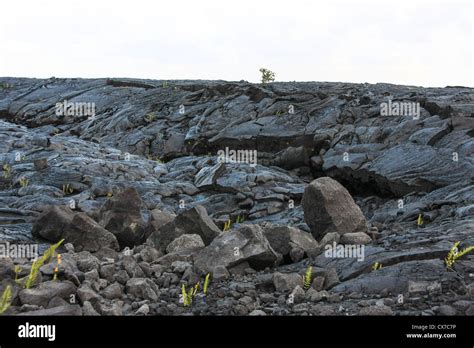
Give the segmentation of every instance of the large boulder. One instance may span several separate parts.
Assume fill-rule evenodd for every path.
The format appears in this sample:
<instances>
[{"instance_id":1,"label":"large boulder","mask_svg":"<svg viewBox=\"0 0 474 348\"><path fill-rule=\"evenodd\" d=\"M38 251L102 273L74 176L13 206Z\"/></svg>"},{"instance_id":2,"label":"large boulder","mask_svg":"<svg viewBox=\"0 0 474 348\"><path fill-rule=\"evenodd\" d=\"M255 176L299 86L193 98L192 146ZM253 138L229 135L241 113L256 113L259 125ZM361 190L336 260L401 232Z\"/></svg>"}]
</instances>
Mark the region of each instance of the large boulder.
<instances>
[{"instance_id":1,"label":"large boulder","mask_svg":"<svg viewBox=\"0 0 474 348\"><path fill-rule=\"evenodd\" d=\"M100 224L115 235L121 248L143 244L147 236L147 228L149 219L145 217L141 210L142 205L142 201L138 193L134 188L130 187L120 192L107 200L102 207L100 211Z\"/></svg>"},{"instance_id":2,"label":"large boulder","mask_svg":"<svg viewBox=\"0 0 474 348\"><path fill-rule=\"evenodd\" d=\"M318 248L318 244L311 234L302 231L297 228L289 226L277 226L271 225L264 228L264 233L270 244L275 251L283 255L286 261L298 262L302 257L306 256L310 253Z\"/></svg>"},{"instance_id":3,"label":"large boulder","mask_svg":"<svg viewBox=\"0 0 474 348\"><path fill-rule=\"evenodd\" d=\"M161 251L165 251L167 246L174 240L184 234L196 234L201 237L205 245L209 245L216 237L222 233L220 229L219 229L208 215L206 210L203 206L198 205L185 211L178 215L173 221L166 224L151 234L149 239L152 245Z\"/></svg>"},{"instance_id":4,"label":"large boulder","mask_svg":"<svg viewBox=\"0 0 474 348\"><path fill-rule=\"evenodd\" d=\"M65 239L65 243L72 243L76 251L86 251L95 252L105 247L117 250L119 246L117 240L114 235L102 227L95 221L84 213L76 213L66 206L49 206L40 216L33 225L32 231L32 235L36 237L40 237L52 242L57 242L62 239Z\"/></svg>"},{"instance_id":5,"label":"large boulder","mask_svg":"<svg viewBox=\"0 0 474 348\"><path fill-rule=\"evenodd\" d=\"M313 235L318 240L328 233L332 232L336 232L341 235L354 232L365 232L367 229L366 220L362 212L346 189L336 181L328 177L322 177L311 182L305 189L302 202L304 213L304 219L310 228Z\"/></svg>"},{"instance_id":6,"label":"large boulder","mask_svg":"<svg viewBox=\"0 0 474 348\"><path fill-rule=\"evenodd\" d=\"M269 242L266 238L261 227L257 225L242 225L239 229L230 231L223 233L214 239L210 245L200 251L195 258L195 266L201 270L211 272L218 266L224 266L228 268L246 262L254 269L259 270L269 267L273 267L279 264L282 258L271 246Z\"/></svg>"}]
</instances>

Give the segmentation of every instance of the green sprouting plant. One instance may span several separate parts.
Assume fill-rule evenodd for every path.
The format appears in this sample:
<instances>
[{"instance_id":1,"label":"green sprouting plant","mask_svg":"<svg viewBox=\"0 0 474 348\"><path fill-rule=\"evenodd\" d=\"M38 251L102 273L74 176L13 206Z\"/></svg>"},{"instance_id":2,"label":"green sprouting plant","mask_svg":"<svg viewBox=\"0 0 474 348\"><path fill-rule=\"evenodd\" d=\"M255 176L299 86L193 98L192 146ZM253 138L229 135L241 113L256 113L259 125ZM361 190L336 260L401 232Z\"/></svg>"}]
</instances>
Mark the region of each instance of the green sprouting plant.
<instances>
[{"instance_id":1,"label":"green sprouting plant","mask_svg":"<svg viewBox=\"0 0 474 348\"><path fill-rule=\"evenodd\" d=\"M193 299L194 287L190 287L190 290L189 288L187 296L189 305L192 305Z\"/></svg>"},{"instance_id":2,"label":"green sprouting plant","mask_svg":"<svg viewBox=\"0 0 474 348\"><path fill-rule=\"evenodd\" d=\"M474 246L470 246L462 250L458 250L458 247L460 243L460 241L456 241L450 250L446 258L445 259L445 263L448 268L452 268L452 267L459 258L474 250Z\"/></svg>"},{"instance_id":3,"label":"green sprouting plant","mask_svg":"<svg viewBox=\"0 0 474 348\"><path fill-rule=\"evenodd\" d=\"M0 299L0 314L4 313L10 306L12 301L12 294L11 287L9 284L5 289Z\"/></svg>"},{"instance_id":4,"label":"green sprouting plant","mask_svg":"<svg viewBox=\"0 0 474 348\"><path fill-rule=\"evenodd\" d=\"M21 177L19 181L21 187L24 188L28 186L29 184L29 180L25 177Z\"/></svg>"},{"instance_id":5,"label":"green sprouting plant","mask_svg":"<svg viewBox=\"0 0 474 348\"><path fill-rule=\"evenodd\" d=\"M206 296L207 292L207 291L209 283L210 273L208 273L205 278L203 286L203 292Z\"/></svg>"},{"instance_id":6,"label":"green sprouting plant","mask_svg":"<svg viewBox=\"0 0 474 348\"><path fill-rule=\"evenodd\" d=\"M155 156L151 154L149 154L146 156L148 160L151 160L157 162L161 164L165 162L157 155Z\"/></svg>"},{"instance_id":7,"label":"green sprouting plant","mask_svg":"<svg viewBox=\"0 0 474 348\"><path fill-rule=\"evenodd\" d=\"M231 226L232 223L230 219L228 220L224 223L223 233L224 232L225 232L229 230Z\"/></svg>"},{"instance_id":8,"label":"green sprouting plant","mask_svg":"<svg viewBox=\"0 0 474 348\"><path fill-rule=\"evenodd\" d=\"M168 88L168 82L167 81L163 81L162 86L164 88Z\"/></svg>"},{"instance_id":9,"label":"green sprouting plant","mask_svg":"<svg viewBox=\"0 0 474 348\"><path fill-rule=\"evenodd\" d=\"M194 287L192 287L188 290L190 291L187 291L183 283L182 288L182 294L183 306L186 307L191 306L193 298Z\"/></svg>"},{"instance_id":10,"label":"green sprouting plant","mask_svg":"<svg viewBox=\"0 0 474 348\"><path fill-rule=\"evenodd\" d=\"M419 226L423 225L423 221L422 214L419 214L417 221L417 225Z\"/></svg>"},{"instance_id":11,"label":"green sprouting plant","mask_svg":"<svg viewBox=\"0 0 474 348\"><path fill-rule=\"evenodd\" d=\"M15 281L18 281L18 275L21 273L22 269L20 265L15 265L14 269L15 277Z\"/></svg>"},{"instance_id":12,"label":"green sprouting plant","mask_svg":"<svg viewBox=\"0 0 474 348\"><path fill-rule=\"evenodd\" d=\"M70 184L63 184L62 189L63 193L67 195L68 194L72 194L74 191L72 187L71 188Z\"/></svg>"},{"instance_id":13,"label":"green sprouting plant","mask_svg":"<svg viewBox=\"0 0 474 348\"><path fill-rule=\"evenodd\" d=\"M29 274L26 280L25 284L25 288L28 289L33 285L37 278L37 277L39 270L43 265L43 264L51 259L55 253L56 249L64 242L64 239L53 245L47 250L46 251L41 258L36 259L33 263Z\"/></svg>"},{"instance_id":14,"label":"green sprouting plant","mask_svg":"<svg viewBox=\"0 0 474 348\"><path fill-rule=\"evenodd\" d=\"M53 281L56 281L57 280L57 276L59 269L60 268L56 267L54 269Z\"/></svg>"},{"instance_id":15,"label":"green sprouting plant","mask_svg":"<svg viewBox=\"0 0 474 348\"><path fill-rule=\"evenodd\" d=\"M54 281L57 280L58 273L59 271L59 267L61 263L61 254L58 253L57 256L57 264L55 268L54 267L54 272L53 279Z\"/></svg>"},{"instance_id":16,"label":"green sprouting plant","mask_svg":"<svg viewBox=\"0 0 474 348\"><path fill-rule=\"evenodd\" d=\"M244 217L240 215L238 215L236 219L236 223L242 223L244 221Z\"/></svg>"},{"instance_id":17,"label":"green sprouting plant","mask_svg":"<svg viewBox=\"0 0 474 348\"><path fill-rule=\"evenodd\" d=\"M11 178L11 166L7 165L9 164L4 164L2 168L3 170L3 177L7 179Z\"/></svg>"},{"instance_id":18,"label":"green sprouting plant","mask_svg":"<svg viewBox=\"0 0 474 348\"><path fill-rule=\"evenodd\" d=\"M309 266L307 269L303 278L304 282L304 290L308 290L310 288L312 281L312 266Z\"/></svg>"},{"instance_id":19,"label":"green sprouting plant","mask_svg":"<svg viewBox=\"0 0 474 348\"><path fill-rule=\"evenodd\" d=\"M1 83L0 85L0 89L9 89L13 87L13 85L11 84L5 83Z\"/></svg>"},{"instance_id":20,"label":"green sprouting plant","mask_svg":"<svg viewBox=\"0 0 474 348\"><path fill-rule=\"evenodd\" d=\"M200 287L200 282L198 281L195 285L193 289L193 291L192 296L195 297Z\"/></svg>"},{"instance_id":21,"label":"green sprouting plant","mask_svg":"<svg viewBox=\"0 0 474 348\"><path fill-rule=\"evenodd\" d=\"M144 116L144 120L149 123L150 123L156 120L156 115L152 114L154 113L150 113Z\"/></svg>"},{"instance_id":22,"label":"green sprouting plant","mask_svg":"<svg viewBox=\"0 0 474 348\"><path fill-rule=\"evenodd\" d=\"M187 293L185 287L184 283L183 285L182 283L181 294L183 306L188 306Z\"/></svg>"},{"instance_id":23,"label":"green sprouting plant","mask_svg":"<svg viewBox=\"0 0 474 348\"><path fill-rule=\"evenodd\" d=\"M261 82L265 84L265 83L272 82L275 80L275 73L270 70L263 68L259 69L262 75L261 78Z\"/></svg>"},{"instance_id":24,"label":"green sprouting plant","mask_svg":"<svg viewBox=\"0 0 474 348\"><path fill-rule=\"evenodd\" d=\"M279 109L276 113L277 118L278 117L282 115L284 113L280 110Z\"/></svg>"},{"instance_id":25,"label":"green sprouting plant","mask_svg":"<svg viewBox=\"0 0 474 348\"><path fill-rule=\"evenodd\" d=\"M376 261L372 267L372 270L379 270L384 266L381 263L377 262Z\"/></svg>"},{"instance_id":26,"label":"green sprouting plant","mask_svg":"<svg viewBox=\"0 0 474 348\"><path fill-rule=\"evenodd\" d=\"M187 307L192 305L193 299L195 298L200 287L200 282L198 281L195 285L190 287L188 291L186 289L183 283L182 286L181 293L183 306Z\"/></svg>"}]
</instances>

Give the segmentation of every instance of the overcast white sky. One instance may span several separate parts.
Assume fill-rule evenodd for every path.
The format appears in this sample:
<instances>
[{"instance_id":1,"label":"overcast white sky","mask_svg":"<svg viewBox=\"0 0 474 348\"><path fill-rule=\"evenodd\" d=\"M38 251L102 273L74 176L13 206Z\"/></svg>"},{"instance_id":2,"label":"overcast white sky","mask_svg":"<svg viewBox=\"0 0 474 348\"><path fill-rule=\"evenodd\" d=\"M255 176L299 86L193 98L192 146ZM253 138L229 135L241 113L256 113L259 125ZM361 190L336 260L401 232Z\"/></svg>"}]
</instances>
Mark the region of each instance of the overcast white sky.
<instances>
[{"instance_id":1,"label":"overcast white sky","mask_svg":"<svg viewBox=\"0 0 474 348\"><path fill-rule=\"evenodd\" d=\"M383 82L428 86L464 85L473 87L473 1L378 0L374 1L252 0L7 0L2 2L0 16L0 76L49 77L136 77L158 79L214 79L259 81L259 67L265 67L274 71L278 81L314 81Z\"/></svg>"}]
</instances>

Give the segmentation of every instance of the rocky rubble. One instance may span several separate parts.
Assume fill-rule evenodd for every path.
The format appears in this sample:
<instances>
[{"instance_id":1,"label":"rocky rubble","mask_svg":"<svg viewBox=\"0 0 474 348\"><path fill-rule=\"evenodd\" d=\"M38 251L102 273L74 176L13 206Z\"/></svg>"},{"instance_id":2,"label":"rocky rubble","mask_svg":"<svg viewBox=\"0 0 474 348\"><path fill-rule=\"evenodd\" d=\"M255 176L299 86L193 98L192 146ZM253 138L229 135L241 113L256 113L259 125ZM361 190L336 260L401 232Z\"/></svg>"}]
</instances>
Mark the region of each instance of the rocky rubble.
<instances>
[{"instance_id":1,"label":"rocky rubble","mask_svg":"<svg viewBox=\"0 0 474 348\"><path fill-rule=\"evenodd\" d=\"M474 254L466 254L449 270L443 261L457 240L463 248L474 244L474 121L474 90L462 87L428 88L382 84L310 83L276 83L257 85L245 82L201 81L158 81L123 79L35 79L1 78L0 107L0 244L39 243L41 253L53 243L66 239L60 248L61 264L54 259L40 267L38 278L30 289L15 280L29 275L32 260L14 256L0 258L0 294L10 284L12 291L12 304L5 315L450 315L474 315ZM418 118L405 115L381 116L380 107L386 101L419 103L421 112ZM96 114L91 116L58 115L54 105L65 100L69 102L94 102ZM256 162L220 161L218 151L256 151ZM190 306L183 304L182 287L189 289L199 284ZM210 280L206 294L202 289L207 274Z\"/></svg>"}]
</instances>

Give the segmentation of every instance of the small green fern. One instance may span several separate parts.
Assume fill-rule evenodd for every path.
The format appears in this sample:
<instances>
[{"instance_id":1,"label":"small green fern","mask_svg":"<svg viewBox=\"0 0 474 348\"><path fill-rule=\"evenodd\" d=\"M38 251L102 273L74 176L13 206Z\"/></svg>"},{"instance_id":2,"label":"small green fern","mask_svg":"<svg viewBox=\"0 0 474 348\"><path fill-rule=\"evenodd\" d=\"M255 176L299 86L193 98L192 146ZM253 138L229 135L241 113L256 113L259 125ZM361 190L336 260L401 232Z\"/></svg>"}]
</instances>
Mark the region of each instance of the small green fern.
<instances>
[{"instance_id":1,"label":"small green fern","mask_svg":"<svg viewBox=\"0 0 474 348\"><path fill-rule=\"evenodd\" d=\"M372 270L379 270L384 266L381 263L377 262L376 261L372 267Z\"/></svg>"},{"instance_id":2,"label":"small green fern","mask_svg":"<svg viewBox=\"0 0 474 348\"><path fill-rule=\"evenodd\" d=\"M10 306L12 301L12 294L11 287L9 284L5 289L0 300L0 314L4 313Z\"/></svg>"},{"instance_id":3,"label":"small green fern","mask_svg":"<svg viewBox=\"0 0 474 348\"><path fill-rule=\"evenodd\" d=\"M231 221L230 219L228 220L224 223L224 226L223 231L225 232L229 230L230 230L231 225Z\"/></svg>"},{"instance_id":4,"label":"small green fern","mask_svg":"<svg viewBox=\"0 0 474 348\"><path fill-rule=\"evenodd\" d=\"M207 294L207 291L209 283L210 273L208 273L205 278L203 288L203 293L206 294Z\"/></svg>"},{"instance_id":5,"label":"small green fern","mask_svg":"<svg viewBox=\"0 0 474 348\"><path fill-rule=\"evenodd\" d=\"M4 178L8 179L12 177L11 176L12 171L11 166L7 165L9 164L4 164L2 168L3 170L3 174Z\"/></svg>"},{"instance_id":6,"label":"small green fern","mask_svg":"<svg viewBox=\"0 0 474 348\"><path fill-rule=\"evenodd\" d=\"M58 277L59 267L61 263L61 254L58 253L57 256L57 264L55 268L54 267L54 272L53 279L54 281L57 280Z\"/></svg>"},{"instance_id":7,"label":"small green fern","mask_svg":"<svg viewBox=\"0 0 474 348\"><path fill-rule=\"evenodd\" d=\"M181 295L183 306L187 306L187 293L185 287L184 283L183 285L182 283L181 294Z\"/></svg>"},{"instance_id":8,"label":"small green fern","mask_svg":"<svg viewBox=\"0 0 474 348\"><path fill-rule=\"evenodd\" d=\"M15 277L15 281L18 281L18 275L21 273L22 269L20 265L15 265L14 269Z\"/></svg>"},{"instance_id":9,"label":"small green fern","mask_svg":"<svg viewBox=\"0 0 474 348\"><path fill-rule=\"evenodd\" d=\"M156 115L152 113L148 113L148 114L144 116L144 120L148 123L150 123L156 120Z\"/></svg>"},{"instance_id":10,"label":"small green fern","mask_svg":"<svg viewBox=\"0 0 474 348\"><path fill-rule=\"evenodd\" d=\"M181 294L183 306L186 307L191 306L193 302L194 297L195 298L200 287L200 282L198 281L195 285L190 287L188 291L187 292L186 288L184 284L182 284Z\"/></svg>"},{"instance_id":11,"label":"small green fern","mask_svg":"<svg viewBox=\"0 0 474 348\"><path fill-rule=\"evenodd\" d=\"M193 289L193 291L192 296L195 297L200 287L200 282L198 281L195 285Z\"/></svg>"},{"instance_id":12,"label":"small green fern","mask_svg":"<svg viewBox=\"0 0 474 348\"><path fill-rule=\"evenodd\" d=\"M305 274L303 278L304 278L304 290L308 290L310 288L312 281L312 266L309 266L307 269Z\"/></svg>"},{"instance_id":13,"label":"small green fern","mask_svg":"<svg viewBox=\"0 0 474 348\"><path fill-rule=\"evenodd\" d=\"M460 241L456 241L450 250L446 258L445 259L445 263L448 268L451 268L459 258L474 250L474 246L470 246L462 250L458 250L458 247L460 243Z\"/></svg>"},{"instance_id":14,"label":"small green fern","mask_svg":"<svg viewBox=\"0 0 474 348\"><path fill-rule=\"evenodd\" d=\"M19 182L21 187L24 188L28 186L29 184L29 180L25 177L21 177L23 178L20 178Z\"/></svg>"},{"instance_id":15,"label":"small green fern","mask_svg":"<svg viewBox=\"0 0 474 348\"><path fill-rule=\"evenodd\" d=\"M72 187L71 188L70 184L63 184L62 189L63 193L67 195L68 194L72 194L74 191Z\"/></svg>"},{"instance_id":16,"label":"small green fern","mask_svg":"<svg viewBox=\"0 0 474 348\"><path fill-rule=\"evenodd\" d=\"M422 226L424 222L422 216L422 214L420 214L418 215L417 224L418 226Z\"/></svg>"},{"instance_id":17,"label":"small green fern","mask_svg":"<svg viewBox=\"0 0 474 348\"><path fill-rule=\"evenodd\" d=\"M53 245L47 250L46 251L42 257L34 261L31 267L30 273L27 278L25 284L25 288L28 289L33 285L37 278L39 270L43 265L44 264L52 258L56 250L64 241L64 239Z\"/></svg>"},{"instance_id":18,"label":"small green fern","mask_svg":"<svg viewBox=\"0 0 474 348\"><path fill-rule=\"evenodd\" d=\"M185 285L183 283L182 288L182 294L183 306L186 307L191 306L192 302L193 290L194 290L192 286L189 291L186 291Z\"/></svg>"}]
</instances>

